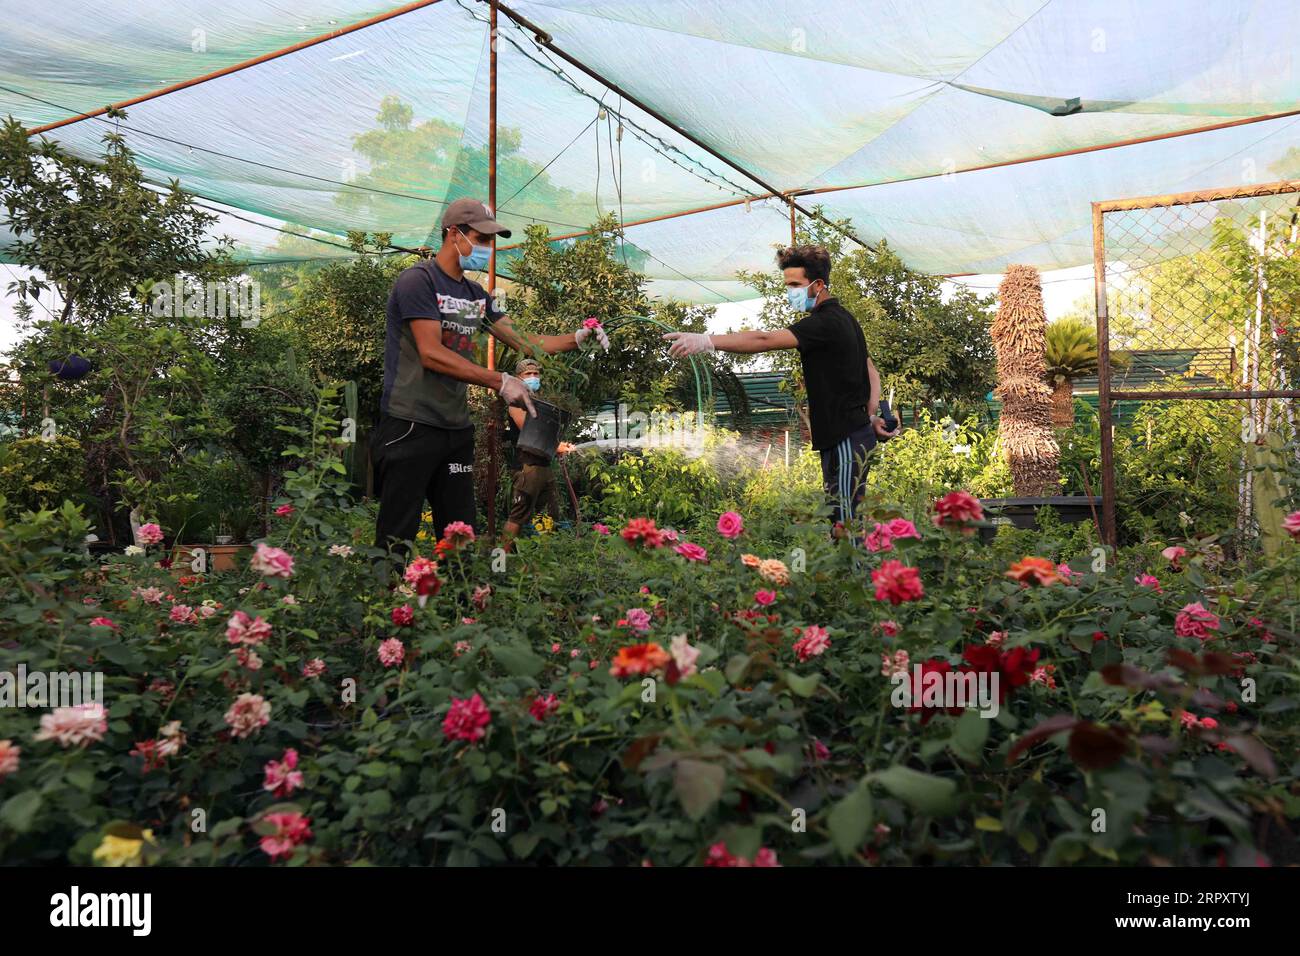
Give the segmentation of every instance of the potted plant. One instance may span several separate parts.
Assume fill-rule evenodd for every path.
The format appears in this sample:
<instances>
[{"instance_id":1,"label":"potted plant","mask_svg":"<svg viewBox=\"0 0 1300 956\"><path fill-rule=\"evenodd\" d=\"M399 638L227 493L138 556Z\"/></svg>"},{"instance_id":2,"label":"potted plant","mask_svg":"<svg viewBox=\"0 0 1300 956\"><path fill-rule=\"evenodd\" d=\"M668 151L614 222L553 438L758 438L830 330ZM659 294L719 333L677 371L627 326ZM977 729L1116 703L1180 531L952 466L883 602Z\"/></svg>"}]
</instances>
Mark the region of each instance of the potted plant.
<instances>
[{"instance_id":1,"label":"potted plant","mask_svg":"<svg viewBox=\"0 0 1300 956\"><path fill-rule=\"evenodd\" d=\"M1092 518L1100 507L1100 498L1085 496L1064 496L1052 494L1060 489L1059 450L1053 431L1053 390L1047 383L1047 329L1039 272L1031 266L1010 265L998 291L999 304L991 332L997 356L998 384L994 392L1002 403L999 421L999 440L1010 469L1015 497L984 500L983 504L993 515L993 524L1010 523L1018 527L1034 527L1038 509L1050 506L1064 523L1078 523Z\"/></svg>"}]
</instances>

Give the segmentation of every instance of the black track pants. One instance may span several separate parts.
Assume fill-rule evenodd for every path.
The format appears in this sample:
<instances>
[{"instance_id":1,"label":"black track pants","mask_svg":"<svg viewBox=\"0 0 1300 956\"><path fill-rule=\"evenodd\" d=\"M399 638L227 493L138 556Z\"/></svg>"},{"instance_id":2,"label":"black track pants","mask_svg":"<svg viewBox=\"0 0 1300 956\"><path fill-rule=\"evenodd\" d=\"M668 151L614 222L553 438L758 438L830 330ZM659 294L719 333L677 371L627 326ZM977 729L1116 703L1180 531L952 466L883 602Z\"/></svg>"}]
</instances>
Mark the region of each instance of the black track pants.
<instances>
[{"instance_id":1,"label":"black track pants","mask_svg":"<svg viewBox=\"0 0 1300 956\"><path fill-rule=\"evenodd\" d=\"M425 501L429 502L436 534L440 536L447 524L458 520L476 526L476 507L473 474L474 428L450 430L384 415L375 431L371 446L375 491L380 503L376 532L376 546L382 548L393 545L395 552L406 555L405 542L416 538Z\"/></svg>"}]
</instances>

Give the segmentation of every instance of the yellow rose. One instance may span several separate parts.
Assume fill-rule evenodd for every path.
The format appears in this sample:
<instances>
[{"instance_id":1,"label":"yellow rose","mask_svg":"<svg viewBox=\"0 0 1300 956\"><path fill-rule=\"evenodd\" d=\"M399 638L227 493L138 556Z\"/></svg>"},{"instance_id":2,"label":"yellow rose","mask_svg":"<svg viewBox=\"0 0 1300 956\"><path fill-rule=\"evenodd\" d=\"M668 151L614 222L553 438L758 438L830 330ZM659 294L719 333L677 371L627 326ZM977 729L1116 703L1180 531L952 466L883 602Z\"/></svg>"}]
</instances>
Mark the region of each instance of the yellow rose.
<instances>
[{"instance_id":1,"label":"yellow rose","mask_svg":"<svg viewBox=\"0 0 1300 956\"><path fill-rule=\"evenodd\" d=\"M139 866L144 840L154 843L152 830L142 830L142 839L133 839L109 835L105 835L100 845L92 854L94 861L103 866L120 867Z\"/></svg>"}]
</instances>

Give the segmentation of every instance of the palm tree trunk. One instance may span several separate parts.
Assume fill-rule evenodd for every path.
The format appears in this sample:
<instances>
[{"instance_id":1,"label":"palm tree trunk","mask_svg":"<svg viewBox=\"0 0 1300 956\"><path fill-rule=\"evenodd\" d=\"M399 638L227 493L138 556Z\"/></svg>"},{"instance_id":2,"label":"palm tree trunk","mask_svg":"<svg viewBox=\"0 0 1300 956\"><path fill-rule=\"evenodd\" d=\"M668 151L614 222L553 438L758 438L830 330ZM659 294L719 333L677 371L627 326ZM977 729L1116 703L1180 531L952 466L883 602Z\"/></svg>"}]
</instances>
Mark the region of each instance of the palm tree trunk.
<instances>
[{"instance_id":1,"label":"palm tree trunk","mask_svg":"<svg viewBox=\"0 0 1300 956\"><path fill-rule=\"evenodd\" d=\"M1052 426L1057 427L1071 427L1074 422L1073 395L1073 384L1071 379L1066 378L1055 383L1052 395Z\"/></svg>"}]
</instances>

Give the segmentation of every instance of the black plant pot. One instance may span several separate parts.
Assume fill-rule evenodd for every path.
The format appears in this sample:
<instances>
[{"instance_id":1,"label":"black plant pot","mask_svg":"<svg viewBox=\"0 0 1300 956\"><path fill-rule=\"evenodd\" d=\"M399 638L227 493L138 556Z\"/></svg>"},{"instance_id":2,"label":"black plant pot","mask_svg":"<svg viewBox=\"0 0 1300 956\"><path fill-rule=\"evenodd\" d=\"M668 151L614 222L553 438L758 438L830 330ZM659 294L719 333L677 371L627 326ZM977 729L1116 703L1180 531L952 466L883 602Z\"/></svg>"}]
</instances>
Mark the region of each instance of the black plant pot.
<instances>
[{"instance_id":1,"label":"black plant pot","mask_svg":"<svg viewBox=\"0 0 1300 956\"><path fill-rule=\"evenodd\" d=\"M518 449L530 452L549 459L555 455L563 429L568 425L572 414L547 402L535 399L533 403L537 413L536 418L526 414L517 444Z\"/></svg>"},{"instance_id":2,"label":"black plant pot","mask_svg":"<svg viewBox=\"0 0 1300 956\"><path fill-rule=\"evenodd\" d=\"M981 541L993 541L999 526L1009 524L1020 529L1032 529L1036 527L1036 512L1042 507L1050 507L1064 524L1077 524L1093 520L1094 515L1100 516L1102 499L1098 496L1069 496L1031 497L990 499L981 499L981 504L985 511L988 524L980 528Z\"/></svg>"},{"instance_id":3,"label":"black plant pot","mask_svg":"<svg viewBox=\"0 0 1300 956\"><path fill-rule=\"evenodd\" d=\"M91 371L91 363L83 357L73 354L62 360L52 360L47 364L50 371L62 380L69 381L79 380Z\"/></svg>"}]
</instances>

